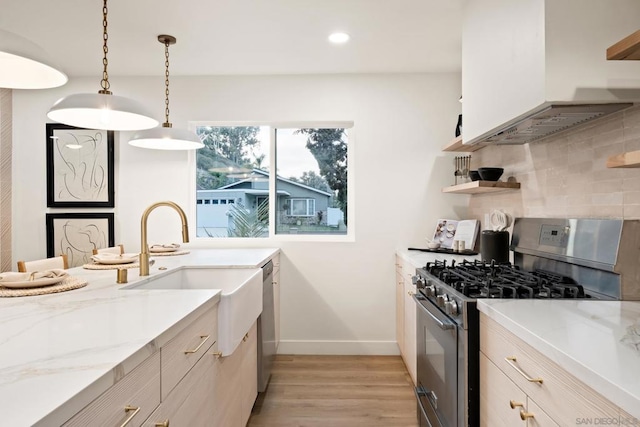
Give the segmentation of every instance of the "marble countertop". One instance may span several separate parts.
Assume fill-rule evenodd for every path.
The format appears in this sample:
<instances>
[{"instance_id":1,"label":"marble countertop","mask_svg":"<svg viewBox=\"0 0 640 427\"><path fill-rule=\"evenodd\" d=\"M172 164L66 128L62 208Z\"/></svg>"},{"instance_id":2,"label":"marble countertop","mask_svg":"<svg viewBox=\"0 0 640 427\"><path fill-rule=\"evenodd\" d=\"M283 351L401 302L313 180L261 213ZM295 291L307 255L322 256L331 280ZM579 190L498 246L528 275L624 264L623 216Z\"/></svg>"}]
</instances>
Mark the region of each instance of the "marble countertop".
<instances>
[{"instance_id":1,"label":"marble countertop","mask_svg":"<svg viewBox=\"0 0 640 427\"><path fill-rule=\"evenodd\" d=\"M40 425L44 426L59 425L80 410L157 350L193 319L219 302L219 290L121 290L116 283L116 270L89 270L79 267L67 270L71 276L86 279L89 284L82 288L56 294L24 297L0 298L0 413L2 417L0 424L14 427ZM170 270L181 267L258 268L280 251L274 248L254 249L191 249L189 254L174 256L157 256L150 270L150 277L158 273L160 268ZM141 279L137 269L128 269L128 284L133 283Z\"/></svg>"},{"instance_id":2,"label":"marble countertop","mask_svg":"<svg viewBox=\"0 0 640 427\"><path fill-rule=\"evenodd\" d=\"M464 260L479 260L481 255L459 255L435 252L428 252L413 250L399 250L395 252L406 261L410 263L416 268L420 268L425 266L427 262L440 261L449 261L454 260L458 263Z\"/></svg>"},{"instance_id":3,"label":"marble countertop","mask_svg":"<svg viewBox=\"0 0 640 427\"><path fill-rule=\"evenodd\" d=\"M537 300L495 300L479 299L477 303L478 309L535 348L573 375L636 418L640 418L640 302L623 301Z\"/></svg>"}]
</instances>

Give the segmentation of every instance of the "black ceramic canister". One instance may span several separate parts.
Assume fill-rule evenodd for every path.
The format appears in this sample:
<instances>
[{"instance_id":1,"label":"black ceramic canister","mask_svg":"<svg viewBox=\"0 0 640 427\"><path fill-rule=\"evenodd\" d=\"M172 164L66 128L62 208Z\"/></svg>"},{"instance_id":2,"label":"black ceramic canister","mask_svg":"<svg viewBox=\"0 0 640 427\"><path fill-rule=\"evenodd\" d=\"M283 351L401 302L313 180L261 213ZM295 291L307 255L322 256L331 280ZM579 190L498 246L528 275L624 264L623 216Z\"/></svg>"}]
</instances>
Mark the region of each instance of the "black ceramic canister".
<instances>
[{"instance_id":1,"label":"black ceramic canister","mask_svg":"<svg viewBox=\"0 0 640 427\"><path fill-rule=\"evenodd\" d=\"M481 244L480 251L482 260L489 262L493 260L498 263L504 263L509 261L509 231L500 231L484 230L481 234Z\"/></svg>"}]
</instances>

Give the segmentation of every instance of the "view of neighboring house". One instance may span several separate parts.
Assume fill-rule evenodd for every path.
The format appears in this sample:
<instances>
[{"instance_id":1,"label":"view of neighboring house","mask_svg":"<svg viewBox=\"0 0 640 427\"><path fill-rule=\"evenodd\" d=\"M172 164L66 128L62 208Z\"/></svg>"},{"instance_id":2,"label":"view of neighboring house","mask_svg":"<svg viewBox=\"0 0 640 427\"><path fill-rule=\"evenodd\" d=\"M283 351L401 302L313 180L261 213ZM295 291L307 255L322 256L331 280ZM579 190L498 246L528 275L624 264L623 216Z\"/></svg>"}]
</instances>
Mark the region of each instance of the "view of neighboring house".
<instances>
[{"instance_id":1,"label":"view of neighboring house","mask_svg":"<svg viewBox=\"0 0 640 427\"><path fill-rule=\"evenodd\" d=\"M228 212L235 207L242 206L248 214L254 213L261 204L268 203L269 187L269 173L255 168L249 177L213 190L197 189L197 237L226 237L234 227L232 216ZM276 229L278 233L288 233L297 232L298 227L313 226L338 227L344 220L344 214L340 209L331 207L332 193L316 189L278 176L276 182Z\"/></svg>"}]
</instances>

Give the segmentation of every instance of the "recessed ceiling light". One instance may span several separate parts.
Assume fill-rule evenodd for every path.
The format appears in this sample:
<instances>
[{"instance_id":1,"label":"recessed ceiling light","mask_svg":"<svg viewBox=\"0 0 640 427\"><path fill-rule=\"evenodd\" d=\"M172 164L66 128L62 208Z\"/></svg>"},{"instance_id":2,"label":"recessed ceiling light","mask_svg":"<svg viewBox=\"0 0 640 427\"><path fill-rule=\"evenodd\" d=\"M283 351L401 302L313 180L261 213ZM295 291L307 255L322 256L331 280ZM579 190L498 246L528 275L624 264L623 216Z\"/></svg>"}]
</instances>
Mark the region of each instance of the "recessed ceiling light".
<instances>
[{"instance_id":1,"label":"recessed ceiling light","mask_svg":"<svg viewBox=\"0 0 640 427\"><path fill-rule=\"evenodd\" d=\"M335 32L337 33L332 33L329 37L329 41L335 44L342 44L347 42L350 38L351 37L347 34L342 32Z\"/></svg>"}]
</instances>

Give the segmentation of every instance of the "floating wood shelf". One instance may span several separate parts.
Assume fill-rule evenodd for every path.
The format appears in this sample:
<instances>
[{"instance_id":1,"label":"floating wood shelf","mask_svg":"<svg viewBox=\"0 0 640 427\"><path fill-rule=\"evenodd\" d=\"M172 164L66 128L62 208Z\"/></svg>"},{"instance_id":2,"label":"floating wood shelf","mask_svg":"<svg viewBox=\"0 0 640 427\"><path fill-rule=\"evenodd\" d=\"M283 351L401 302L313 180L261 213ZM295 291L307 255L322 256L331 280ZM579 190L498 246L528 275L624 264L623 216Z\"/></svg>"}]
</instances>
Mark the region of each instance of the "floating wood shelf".
<instances>
[{"instance_id":1,"label":"floating wood shelf","mask_svg":"<svg viewBox=\"0 0 640 427\"><path fill-rule=\"evenodd\" d=\"M632 151L611 156L607 159L606 166L608 168L640 168L640 151Z\"/></svg>"},{"instance_id":2,"label":"floating wood shelf","mask_svg":"<svg viewBox=\"0 0 640 427\"><path fill-rule=\"evenodd\" d=\"M607 60L640 60L640 29L634 33L626 37L608 48L606 52L607 56Z\"/></svg>"},{"instance_id":3,"label":"floating wood shelf","mask_svg":"<svg viewBox=\"0 0 640 427\"><path fill-rule=\"evenodd\" d=\"M464 145L462 142L462 135L454 139L442 148L442 151L449 152L473 152L483 148L485 144Z\"/></svg>"},{"instance_id":4,"label":"floating wood shelf","mask_svg":"<svg viewBox=\"0 0 640 427\"><path fill-rule=\"evenodd\" d=\"M520 189L520 183L516 182L486 181L472 181L472 182L446 187L442 189L442 193L473 194L477 194L516 190Z\"/></svg>"}]
</instances>

